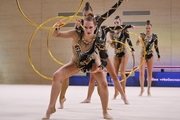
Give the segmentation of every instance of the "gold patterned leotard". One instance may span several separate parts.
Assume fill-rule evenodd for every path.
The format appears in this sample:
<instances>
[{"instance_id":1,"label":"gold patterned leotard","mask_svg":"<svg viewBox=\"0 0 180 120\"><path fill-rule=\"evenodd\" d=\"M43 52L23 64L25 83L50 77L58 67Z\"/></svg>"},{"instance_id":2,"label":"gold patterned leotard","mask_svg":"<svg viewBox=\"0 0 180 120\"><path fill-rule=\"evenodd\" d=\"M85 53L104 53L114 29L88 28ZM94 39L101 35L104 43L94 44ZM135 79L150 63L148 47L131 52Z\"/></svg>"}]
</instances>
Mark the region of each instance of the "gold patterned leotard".
<instances>
[{"instance_id":1,"label":"gold patterned leotard","mask_svg":"<svg viewBox=\"0 0 180 120\"><path fill-rule=\"evenodd\" d=\"M93 63L95 63L95 59L97 55L96 51L95 40L94 38L89 44L88 42L88 44L84 42L82 37L83 33L81 33L76 30L77 35L78 33L79 38L78 42L73 44L72 46L73 54L74 52L73 56L74 55L72 60L73 60L77 68L78 68L83 72L89 71L92 67ZM82 49L83 47L87 49L84 50Z\"/></svg>"},{"instance_id":2,"label":"gold patterned leotard","mask_svg":"<svg viewBox=\"0 0 180 120\"><path fill-rule=\"evenodd\" d=\"M153 34L149 36L144 33L140 33L141 35L142 40L144 45L143 47L142 45L141 56L141 57L145 57L145 59L150 59L153 55L153 50L152 49L154 44L154 47L157 54L158 58L160 58L160 56L158 46L158 39L157 35L153 33ZM145 52L147 53L144 53L144 47L145 45Z\"/></svg>"},{"instance_id":3,"label":"gold patterned leotard","mask_svg":"<svg viewBox=\"0 0 180 120\"><path fill-rule=\"evenodd\" d=\"M122 24L123 28L124 29L110 32L113 34L113 40L115 40L120 41L118 42L113 42L111 45L113 46L115 55L116 58L121 59L127 52L126 46L124 46L124 45L120 43L121 42L125 44L127 40L127 42L128 44L131 49L131 51L134 51L134 49L131 41L130 38L127 28L131 28L133 26L129 25L123 25Z\"/></svg>"}]
</instances>

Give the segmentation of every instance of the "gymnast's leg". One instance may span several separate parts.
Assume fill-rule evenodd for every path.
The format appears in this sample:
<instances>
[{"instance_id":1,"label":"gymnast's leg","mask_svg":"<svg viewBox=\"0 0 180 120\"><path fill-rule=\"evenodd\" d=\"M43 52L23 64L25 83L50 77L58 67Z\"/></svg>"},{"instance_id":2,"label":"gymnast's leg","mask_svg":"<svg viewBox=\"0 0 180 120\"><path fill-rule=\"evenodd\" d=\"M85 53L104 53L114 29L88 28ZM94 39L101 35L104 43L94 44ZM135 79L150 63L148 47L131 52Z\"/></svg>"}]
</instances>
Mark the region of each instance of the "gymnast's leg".
<instances>
[{"instance_id":1,"label":"gymnast's leg","mask_svg":"<svg viewBox=\"0 0 180 120\"><path fill-rule=\"evenodd\" d=\"M144 91L144 78L145 66L145 62L143 63L142 64L144 58L142 56L140 59L140 63L142 63L141 67L140 65L139 72L139 77L141 90L139 94L139 96L142 96Z\"/></svg>"},{"instance_id":2,"label":"gymnast's leg","mask_svg":"<svg viewBox=\"0 0 180 120\"><path fill-rule=\"evenodd\" d=\"M68 80L66 79L73 75L79 72L79 68L78 70L75 65L71 60L70 62L63 66L54 73L53 78L51 92L49 104L48 108L46 112L46 116L43 118L41 119L44 120L49 119L51 114L54 114L52 113L56 112L55 105L60 91L62 87L62 84L63 80Z\"/></svg>"},{"instance_id":3,"label":"gymnast's leg","mask_svg":"<svg viewBox=\"0 0 180 120\"><path fill-rule=\"evenodd\" d=\"M108 63L106 67L110 75L114 82L114 85L118 92L120 92L121 96L121 97L123 100L125 104L129 104L129 103L123 90L120 83L119 84L119 80L115 71L113 64L112 64L110 59L108 57L107 61Z\"/></svg>"},{"instance_id":4,"label":"gymnast's leg","mask_svg":"<svg viewBox=\"0 0 180 120\"><path fill-rule=\"evenodd\" d=\"M61 90L59 99L60 107L57 109L63 109L64 107L64 103L66 100L65 96L67 89L69 85L69 77L68 79L62 82L62 90Z\"/></svg>"},{"instance_id":5,"label":"gymnast's leg","mask_svg":"<svg viewBox=\"0 0 180 120\"><path fill-rule=\"evenodd\" d=\"M147 84L148 88L147 92L148 96L151 96L150 87L151 89L152 77L152 72L154 63L154 59L152 56L151 58L147 60L147 71L148 75L147 73L148 77L148 86Z\"/></svg>"},{"instance_id":6,"label":"gymnast's leg","mask_svg":"<svg viewBox=\"0 0 180 120\"><path fill-rule=\"evenodd\" d=\"M102 72L96 72L98 73L93 73L94 76L97 81L98 85L99 89L98 87L99 91L98 90L101 101L103 112L103 117L106 119L112 119L112 117L108 114L107 110L108 102L108 97L109 95L107 83L105 74Z\"/></svg>"},{"instance_id":7,"label":"gymnast's leg","mask_svg":"<svg viewBox=\"0 0 180 120\"><path fill-rule=\"evenodd\" d=\"M119 68L120 67L121 59L119 59L115 57L114 56L113 62L114 66L112 67L114 67L117 78L118 78ZM116 87L115 85L114 87L114 94L113 99L117 99L116 98L119 94L119 92L117 88ZM118 79L118 80L119 80L120 79Z\"/></svg>"},{"instance_id":8,"label":"gymnast's leg","mask_svg":"<svg viewBox=\"0 0 180 120\"><path fill-rule=\"evenodd\" d=\"M123 89L123 90L125 94L126 80L126 73L125 75L126 68L128 61L129 56L130 55L126 54L121 58L120 69L121 80L124 80L121 82Z\"/></svg>"},{"instance_id":9,"label":"gymnast's leg","mask_svg":"<svg viewBox=\"0 0 180 120\"><path fill-rule=\"evenodd\" d=\"M94 91L95 85L95 79L93 75L92 74L94 73L90 73L90 79L89 83L88 90L87 98L83 101L80 103L90 103L93 91Z\"/></svg>"}]
</instances>

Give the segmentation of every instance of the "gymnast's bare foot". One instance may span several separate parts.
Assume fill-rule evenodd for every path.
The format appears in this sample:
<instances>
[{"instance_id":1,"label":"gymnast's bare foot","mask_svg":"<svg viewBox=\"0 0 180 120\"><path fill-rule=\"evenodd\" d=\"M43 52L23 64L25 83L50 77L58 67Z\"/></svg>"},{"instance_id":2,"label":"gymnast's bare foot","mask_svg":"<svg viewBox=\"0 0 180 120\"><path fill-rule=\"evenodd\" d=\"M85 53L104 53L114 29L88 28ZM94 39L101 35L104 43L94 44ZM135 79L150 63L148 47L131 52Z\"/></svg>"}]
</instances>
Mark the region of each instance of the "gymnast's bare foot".
<instances>
[{"instance_id":1,"label":"gymnast's bare foot","mask_svg":"<svg viewBox=\"0 0 180 120\"><path fill-rule=\"evenodd\" d=\"M148 94L149 98L151 95L151 93L149 91Z\"/></svg>"},{"instance_id":2,"label":"gymnast's bare foot","mask_svg":"<svg viewBox=\"0 0 180 120\"><path fill-rule=\"evenodd\" d=\"M56 109L54 108L48 108L46 112L46 116L41 119L44 120L49 120L51 114L55 113L56 111Z\"/></svg>"},{"instance_id":3,"label":"gymnast's bare foot","mask_svg":"<svg viewBox=\"0 0 180 120\"><path fill-rule=\"evenodd\" d=\"M90 99L85 99L85 100L80 103L90 103Z\"/></svg>"},{"instance_id":4,"label":"gymnast's bare foot","mask_svg":"<svg viewBox=\"0 0 180 120\"><path fill-rule=\"evenodd\" d=\"M64 107L64 103L66 100L66 98L62 98L64 99L60 100L60 107L57 108L59 109L63 109Z\"/></svg>"},{"instance_id":5,"label":"gymnast's bare foot","mask_svg":"<svg viewBox=\"0 0 180 120\"><path fill-rule=\"evenodd\" d=\"M112 118L108 113L104 113L106 114L103 114L104 119L113 120L113 116Z\"/></svg>"},{"instance_id":6,"label":"gymnast's bare foot","mask_svg":"<svg viewBox=\"0 0 180 120\"><path fill-rule=\"evenodd\" d=\"M128 105L130 104L126 97L126 94L125 96L121 96L121 98L127 106Z\"/></svg>"},{"instance_id":7,"label":"gymnast's bare foot","mask_svg":"<svg viewBox=\"0 0 180 120\"><path fill-rule=\"evenodd\" d=\"M115 101L116 98L119 94L119 92L117 92L118 93L115 93L113 98Z\"/></svg>"},{"instance_id":8,"label":"gymnast's bare foot","mask_svg":"<svg viewBox=\"0 0 180 120\"><path fill-rule=\"evenodd\" d=\"M144 91L145 90L141 90L139 96L142 96Z\"/></svg>"},{"instance_id":9,"label":"gymnast's bare foot","mask_svg":"<svg viewBox=\"0 0 180 120\"><path fill-rule=\"evenodd\" d=\"M107 110L111 110L113 109L108 107Z\"/></svg>"}]
</instances>

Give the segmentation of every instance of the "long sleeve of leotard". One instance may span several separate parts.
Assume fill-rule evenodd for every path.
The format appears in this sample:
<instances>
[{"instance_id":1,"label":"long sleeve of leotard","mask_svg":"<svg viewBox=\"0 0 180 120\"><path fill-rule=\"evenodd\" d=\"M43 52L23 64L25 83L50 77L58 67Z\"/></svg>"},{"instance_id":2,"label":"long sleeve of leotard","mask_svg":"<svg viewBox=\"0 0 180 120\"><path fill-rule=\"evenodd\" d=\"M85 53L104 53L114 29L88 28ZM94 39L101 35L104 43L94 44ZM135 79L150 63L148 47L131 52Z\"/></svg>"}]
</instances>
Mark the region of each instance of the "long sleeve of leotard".
<instances>
[{"instance_id":1,"label":"long sleeve of leotard","mask_svg":"<svg viewBox=\"0 0 180 120\"><path fill-rule=\"evenodd\" d=\"M98 26L96 27L100 27L103 22L111 15L112 15L121 4L123 1L124 0L118 0L110 9L99 17L97 21L98 22Z\"/></svg>"},{"instance_id":2,"label":"long sleeve of leotard","mask_svg":"<svg viewBox=\"0 0 180 120\"><path fill-rule=\"evenodd\" d=\"M103 35L105 35L109 32L113 32L114 30L118 30L122 29L120 30L125 30L132 27L132 25L121 25L119 26L102 26L101 28L103 32Z\"/></svg>"},{"instance_id":3,"label":"long sleeve of leotard","mask_svg":"<svg viewBox=\"0 0 180 120\"><path fill-rule=\"evenodd\" d=\"M158 45L158 38L156 34L154 34L153 38L154 36L154 47L156 51L158 58L160 58L160 55Z\"/></svg>"},{"instance_id":4,"label":"long sleeve of leotard","mask_svg":"<svg viewBox=\"0 0 180 120\"><path fill-rule=\"evenodd\" d=\"M131 49L131 51L135 51L133 47L132 41L131 41L129 33L127 29L125 30L124 31L125 39L126 39L128 44Z\"/></svg>"}]
</instances>

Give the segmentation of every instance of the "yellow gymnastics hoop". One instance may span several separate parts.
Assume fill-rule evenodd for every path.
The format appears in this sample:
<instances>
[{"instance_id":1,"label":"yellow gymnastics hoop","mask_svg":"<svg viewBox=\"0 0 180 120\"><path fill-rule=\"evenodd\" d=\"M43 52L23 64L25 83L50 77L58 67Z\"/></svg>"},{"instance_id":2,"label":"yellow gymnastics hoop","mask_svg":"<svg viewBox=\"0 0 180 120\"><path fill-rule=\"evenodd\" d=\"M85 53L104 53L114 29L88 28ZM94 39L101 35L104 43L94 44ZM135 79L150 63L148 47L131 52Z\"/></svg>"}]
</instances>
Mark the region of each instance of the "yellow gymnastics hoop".
<instances>
[{"instance_id":1,"label":"yellow gymnastics hoop","mask_svg":"<svg viewBox=\"0 0 180 120\"><path fill-rule=\"evenodd\" d=\"M49 40L50 34L52 31L51 29L49 33L48 32L47 43L47 48L50 55L52 59L56 62L61 65L65 65L64 64L56 59L52 54L49 47ZM129 75L128 75L126 79L130 77L130 76L133 72L135 64L135 60L133 56L133 65L132 70L131 70ZM113 42L118 42L126 47L131 51L131 48L122 42L121 42L117 40L113 40ZM125 79L124 79L119 82L121 82L125 81Z\"/></svg>"},{"instance_id":2,"label":"yellow gymnastics hoop","mask_svg":"<svg viewBox=\"0 0 180 120\"><path fill-rule=\"evenodd\" d=\"M48 77L40 73L35 67L32 62L30 54L30 50L32 41L35 35L40 28L42 28L42 26L50 21L55 20L53 19L57 19L57 17L56 17L49 19L41 24L41 25L38 26L31 37L28 45L28 59L30 63L31 66L36 73L40 76L46 79L50 80L54 79L49 77ZM61 26L61 27L65 26L65 24ZM81 6L82 8L82 4L81 2ZM52 29L54 28L50 28L50 30ZM73 18L76 16L71 17ZM63 17L66 18L68 17ZM77 11L76 13L78 13Z\"/></svg>"},{"instance_id":3,"label":"yellow gymnastics hoop","mask_svg":"<svg viewBox=\"0 0 180 120\"><path fill-rule=\"evenodd\" d=\"M122 82L126 80L128 79L127 78L129 78L131 74L140 68L141 65L142 67L142 65L145 61L145 59L143 59L143 60L139 66L134 69L135 65L135 58L133 58L133 67L131 71L127 73L129 73L129 74L126 78L126 79L120 80L120 82ZM145 58L145 56L146 52L144 43L141 37L139 37L139 36L139 35L132 32L128 32L126 33L132 34L136 36L138 36L140 39L141 41L142 46L143 45L144 50L144 54L143 58ZM115 40L112 41L117 42L118 42L126 47L131 51L130 47L125 44L122 42ZM112 82L110 83L109 81L108 84L112 84Z\"/></svg>"},{"instance_id":4,"label":"yellow gymnastics hoop","mask_svg":"<svg viewBox=\"0 0 180 120\"><path fill-rule=\"evenodd\" d=\"M54 79L49 77L48 77L42 74L37 70L32 62L30 52L31 48L31 44L34 37L36 33L37 33L41 26L49 22L50 21L52 20L50 19L54 19L56 18L53 18L49 19L41 24L40 26L39 24L39 28L38 26L32 35L29 42L28 47L28 59L30 63L31 66L36 73L40 76L46 79L50 80Z\"/></svg>"},{"instance_id":5,"label":"yellow gymnastics hoop","mask_svg":"<svg viewBox=\"0 0 180 120\"><path fill-rule=\"evenodd\" d=\"M37 24L31 21L23 12L21 8L18 0L16 0L16 3L20 12L25 19L27 21L32 25L36 27L37 27L41 26ZM66 24L65 22L61 27L65 26L66 25L76 16L77 16L77 15L82 7L82 5L84 1L85 0L81 0L80 7L79 5L78 9L74 15L70 17L70 18L67 22L66 20ZM40 28L47 30L53 29L50 27L46 27L42 26ZM56 18L64 18L64 16L56 16Z\"/></svg>"},{"instance_id":6,"label":"yellow gymnastics hoop","mask_svg":"<svg viewBox=\"0 0 180 120\"><path fill-rule=\"evenodd\" d=\"M50 33L53 31L51 30L50 30L47 37L47 49L49 54L54 61L63 66L65 64L59 61L55 58L50 50L49 45L49 41ZM54 24L53 27L55 26Z\"/></svg>"},{"instance_id":7,"label":"yellow gymnastics hoop","mask_svg":"<svg viewBox=\"0 0 180 120\"><path fill-rule=\"evenodd\" d=\"M131 70L133 71L129 72L129 74L127 78L126 79L134 72L140 68L141 65L142 67L142 65L145 61L145 59L143 59L143 60L139 66L136 68ZM140 37L136 34L132 32L128 32L128 33L133 34L136 36L138 36L140 38L141 42L144 47L144 54L143 58L145 58L145 56L146 52L144 43L141 37ZM122 82L122 81L123 80L119 81ZM135 66L135 61L134 64Z\"/></svg>"},{"instance_id":8,"label":"yellow gymnastics hoop","mask_svg":"<svg viewBox=\"0 0 180 120\"><path fill-rule=\"evenodd\" d=\"M40 29L41 25L43 25L49 22L49 20L48 20L44 22L40 25L38 25L40 26L36 28L36 29L32 35L29 42L28 47L28 59L31 66L36 73L43 78L50 80L54 79L49 77L48 77L40 73L35 67L31 59L31 54L30 50L31 52L31 47L32 41L35 35L38 31Z\"/></svg>"},{"instance_id":9,"label":"yellow gymnastics hoop","mask_svg":"<svg viewBox=\"0 0 180 120\"><path fill-rule=\"evenodd\" d=\"M141 58L144 58L140 65L135 69L133 70L135 71L139 69L141 67L139 66L143 66L142 65L145 61L146 50L145 45L141 37L139 37L139 35L132 32L127 32L136 36L138 36L138 38L139 38L144 49L144 56Z\"/></svg>"},{"instance_id":10,"label":"yellow gymnastics hoop","mask_svg":"<svg viewBox=\"0 0 180 120\"><path fill-rule=\"evenodd\" d=\"M52 54L49 47L49 40L50 34L52 30L51 30L48 35L47 40L47 48L50 55L54 61L61 65L65 65L64 64L56 59ZM126 77L127 78L119 81L122 82L126 80L126 79L130 77L131 74L135 71L137 70L134 69L135 65L135 59L133 56L133 66L131 71L127 73L129 73L130 74ZM126 47L131 51L131 48L122 42L121 42L117 40L113 40L113 42L118 42ZM108 84L109 84L109 83L108 82Z\"/></svg>"},{"instance_id":11,"label":"yellow gymnastics hoop","mask_svg":"<svg viewBox=\"0 0 180 120\"><path fill-rule=\"evenodd\" d=\"M33 38L36 33L40 28L41 26L54 19L55 19L57 18L52 18L48 20L43 23L41 23L43 24L39 26L35 31L30 40L28 47L28 55L29 61L33 69L37 74L46 79L51 80L53 79L51 78L41 74L34 66L31 59L30 54L30 49L32 41ZM130 74L133 74L131 73L135 71L131 71ZM61 64L63 64L62 62ZM129 47L129 49L130 49L130 48ZM129 74L129 76L130 76L130 75Z\"/></svg>"}]
</instances>

